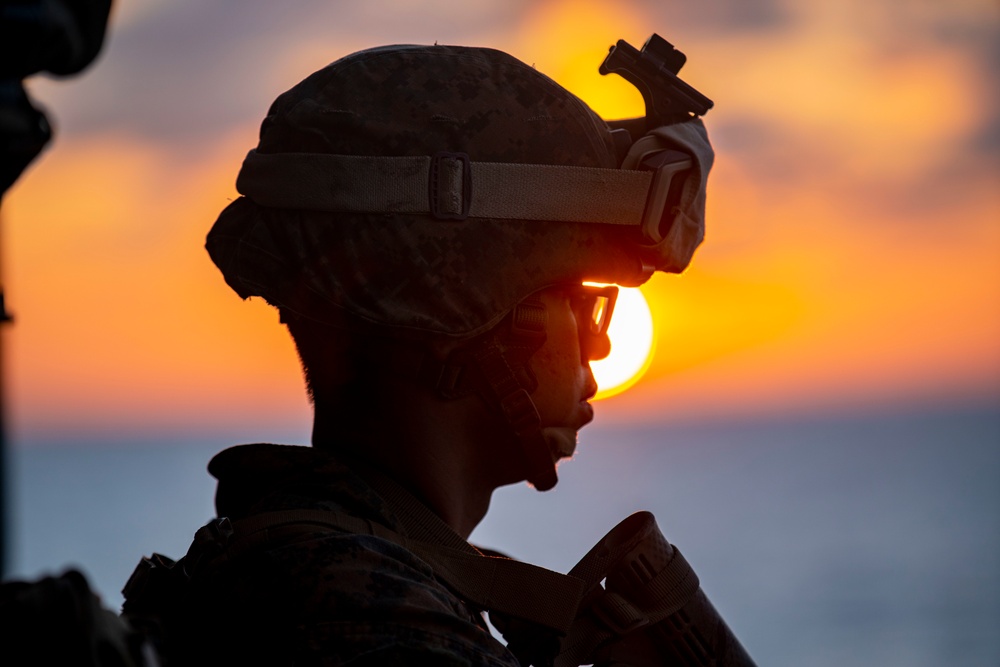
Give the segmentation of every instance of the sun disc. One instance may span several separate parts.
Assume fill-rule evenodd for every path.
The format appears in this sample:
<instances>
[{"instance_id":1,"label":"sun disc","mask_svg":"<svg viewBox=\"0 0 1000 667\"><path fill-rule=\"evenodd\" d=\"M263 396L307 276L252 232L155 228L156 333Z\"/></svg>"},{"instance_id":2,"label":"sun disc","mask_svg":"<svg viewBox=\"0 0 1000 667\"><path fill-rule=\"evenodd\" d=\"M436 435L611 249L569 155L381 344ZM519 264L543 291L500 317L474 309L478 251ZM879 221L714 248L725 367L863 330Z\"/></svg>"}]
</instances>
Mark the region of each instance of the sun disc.
<instances>
[{"instance_id":1,"label":"sun disc","mask_svg":"<svg viewBox=\"0 0 1000 667\"><path fill-rule=\"evenodd\" d=\"M645 297L638 288L620 288L608 332L611 342L611 351L608 358L590 363L599 388L595 401L620 393L637 382L649 367L652 359L654 332L652 315Z\"/></svg>"}]
</instances>

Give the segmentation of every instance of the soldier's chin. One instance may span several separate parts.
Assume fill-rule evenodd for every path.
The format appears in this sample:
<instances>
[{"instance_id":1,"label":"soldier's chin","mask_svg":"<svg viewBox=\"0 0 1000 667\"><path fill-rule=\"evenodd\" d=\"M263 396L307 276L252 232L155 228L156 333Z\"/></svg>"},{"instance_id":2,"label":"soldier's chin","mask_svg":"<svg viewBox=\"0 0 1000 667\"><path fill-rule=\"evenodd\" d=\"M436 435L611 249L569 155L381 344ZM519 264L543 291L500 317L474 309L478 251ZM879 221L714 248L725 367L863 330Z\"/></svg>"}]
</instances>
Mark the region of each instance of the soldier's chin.
<instances>
[{"instance_id":1,"label":"soldier's chin","mask_svg":"<svg viewBox=\"0 0 1000 667\"><path fill-rule=\"evenodd\" d=\"M554 462L558 462L560 459L572 457L575 452L577 445L577 430L569 427L548 427L542 429L543 434Z\"/></svg>"}]
</instances>

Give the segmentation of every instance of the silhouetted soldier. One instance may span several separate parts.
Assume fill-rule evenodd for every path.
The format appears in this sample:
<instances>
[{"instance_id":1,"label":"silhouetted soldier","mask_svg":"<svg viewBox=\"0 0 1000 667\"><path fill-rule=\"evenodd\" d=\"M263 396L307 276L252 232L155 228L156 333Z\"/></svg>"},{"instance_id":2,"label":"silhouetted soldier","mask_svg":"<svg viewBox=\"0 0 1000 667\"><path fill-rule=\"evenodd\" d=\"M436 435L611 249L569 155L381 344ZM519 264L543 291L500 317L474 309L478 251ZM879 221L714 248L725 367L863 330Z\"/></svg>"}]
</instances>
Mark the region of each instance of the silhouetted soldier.
<instances>
[{"instance_id":1,"label":"silhouetted soldier","mask_svg":"<svg viewBox=\"0 0 1000 667\"><path fill-rule=\"evenodd\" d=\"M584 280L638 286L656 270L681 272L703 237L704 181L713 159L703 127L691 113L674 109L676 124L609 126L581 101L536 70L497 50L444 46L391 46L354 53L313 74L275 101L262 125L259 146L246 157L237 182L241 197L225 208L208 236L207 251L240 297L260 296L278 309L298 348L315 411L312 448L261 444L238 446L216 455L208 468L218 480L217 509L220 517L199 531L189 553L177 564L159 555L143 562L126 589L126 614L136 623L154 624L175 664L381 664L517 665L519 660L487 630L481 611L494 611L522 661L551 662L569 625L597 594L580 580L481 553L464 541L486 513L495 488L525 480L543 491L556 485L556 463L573 453L578 430L591 420L595 382L588 363L610 350L606 332L617 288L586 286ZM629 129L647 134L634 144Z\"/></svg>"}]
</instances>

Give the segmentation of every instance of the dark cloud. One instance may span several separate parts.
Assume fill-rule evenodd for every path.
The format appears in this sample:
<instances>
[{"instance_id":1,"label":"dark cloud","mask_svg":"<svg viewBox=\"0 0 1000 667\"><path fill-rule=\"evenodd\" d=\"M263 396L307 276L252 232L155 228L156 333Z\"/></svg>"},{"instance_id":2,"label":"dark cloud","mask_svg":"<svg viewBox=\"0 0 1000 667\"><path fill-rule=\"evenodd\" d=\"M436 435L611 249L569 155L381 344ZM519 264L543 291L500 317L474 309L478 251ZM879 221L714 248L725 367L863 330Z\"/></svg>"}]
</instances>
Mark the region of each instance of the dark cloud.
<instances>
[{"instance_id":1,"label":"dark cloud","mask_svg":"<svg viewBox=\"0 0 1000 667\"><path fill-rule=\"evenodd\" d=\"M978 78L983 82L982 91L982 103L986 108L986 123L972 139L969 149L986 157L991 157L1000 169L1000 26L996 26L989 38L978 43L976 51L983 56L977 60L982 68Z\"/></svg>"},{"instance_id":2,"label":"dark cloud","mask_svg":"<svg viewBox=\"0 0 1000 667\"><path fill-rule=\"evenodd\" d=\"M991 160L996 167L1000 167L1000 11L994 11L991 18L988 14L957 11L953 13L942 12L934 16L934 20L906 26L913 38L922 38L938 47L965 54L970 65L969 78L978 83L976 104L981 106L985 122L968 139L961 147L962 152L982 159ZM954 100L942 99L941 104L955 104Z\"/></svg>"},{"instance_id":3,"label":"dark cloud","mask_svg":"<svg viewBox=\"0 0 1000 667\"><path fill-rule=\"evenodd\" d=\"M394 41L426 42L443 41L515 20L522 4L513 2L477 13L470 9L463 16L459 30L450 26L444 2L438 9L404 5L392 11L377 11L379 3L332 3L315 0L285 0L281 2L249 3L242 0L215 0L211 2L167 1L117 28L113 21L104 53L92 72L80 81L49 86L55 120L65 131L83 133L117 130L165 143L196 144L235 125L261 120L271 100L297 80L270 80L274 64L302 42L329 43L329 59L315 64L315 69L356 48ZM359 45L359 34L366 42Z\"/></svg>"},{"instance_id":4,"label":"dark cloud","mask_svg":"<svg viewBox=\"0 0 1000 667\"><path fill-rule=\"evenodd\" d=\"M710 118L713 141L724 158L738 163L761 185L776 193L803 188L828 193L831 204L849 213L843 221L895 220L906 224L939 225L971 202L992 202L1000 173L1000 22L980 13L942 11L930 14L916 11L898 13L899 24L859 25L859 30L870 32L872 53L879 55L871 64L878 67L878 58L918 60L935 51L961 58L967 68L959 75L968 94L959 99L940 97L935 103L955 109L955 118L966 117L968 110L957 105L977 105L974 115L982 120L933 154L920 155L923 168L882 171L865 162L864 151L854 160L849 153L829 149L819 136L796 135L793 128L784 128L766 118L751 118L721 109ZM926 130L946 134L954 129L944 126ZM924 84L933 90L939 83L928 78ZM938 112L927 116L939 118Z\"/></svg>"},{"instance_id":5,"label":"dark cloud","mask_svg":"<svg viewBox=\"0 0 1000 667\"><path fill-rule=\"evenodd\" d=\"M815 177L813 170L803 168L804 164L825 164L810 158L806 153L807 148L790 140L789 134L779 123L722 113L718 113L710 119L711 138L720 160L732 161L739 164L742 171L753 174L756 182L769 189L777 189L806 187Z\"/></svg>"},{"instance_id":6,"label":"dark cloud","mask_svg":"<svg viewBox=\"0 0 1000 667\"><path fill-rule=\"evenodd\" d=\"M937 159L904 196L897 197L897 208L909 212L946 212L961 205L963 201L995 192L1000 178L1000 19L999 11L993 21L963 17L953 18L928 25L927 32L942 46L966 54L969 65L968 77L976 83L975 96L971 103L979 105L978 114L983 120L966 137ZM942 104L956 104L954 100L941 99Z\"/></svg>"},{"instance_id":7,"label":"dark cloud","mask_svg":"<svg viewBox=\"0 0 1000 667\"><path fill-rule=\"evenodd\" d=\"M736 34L748 32L768 32L792 27L795 21L793 13L789 11L782 0L712 0L708 2L664 2L660 0L643 0L637 4L655 19L651 31L703 35L723 33Z\"/></svg>"},{"instance_id":8,"label":"dark cloud","mask_svg":"<svg viewBox=\"0 0 1000 667\"><path fill-rule=\"evenodd\" d=\"M765 119L752 119L719 112L711 120L711 136L720 162L752 176L754 185L770 200L774 201L803 192L819 194L832 210L839 212L844 225L858 224L863 227L878 219L884 224L900 223L911 229L939 227L943 220L953 220L957 212L990 200L1000 174L1000 135L994 122L967 139L978 143L974 151L962 141L933 157L923 156L926 166L914 172L882 171L867 162L863 154L855 158L826 141L817 140Z\"/></svg>"}]
</instances>

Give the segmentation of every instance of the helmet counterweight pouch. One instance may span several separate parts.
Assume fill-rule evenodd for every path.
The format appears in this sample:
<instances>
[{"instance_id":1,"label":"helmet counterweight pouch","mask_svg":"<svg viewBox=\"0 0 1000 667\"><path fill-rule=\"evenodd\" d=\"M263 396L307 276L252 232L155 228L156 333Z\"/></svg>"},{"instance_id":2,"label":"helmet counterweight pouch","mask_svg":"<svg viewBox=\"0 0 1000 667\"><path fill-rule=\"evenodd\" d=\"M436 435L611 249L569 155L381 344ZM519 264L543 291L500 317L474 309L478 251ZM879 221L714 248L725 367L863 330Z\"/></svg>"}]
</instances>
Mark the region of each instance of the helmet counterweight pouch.
<instances>
[{"instance_id":1,"label":"helmet counterweight pouch","mask_svg":"<svg viewBox=\"0 0 1000 667\"><path fill-rule=\"evenodd\" d=\"M707 180L714 161L714 152L709 142L705 128L700 118L654 128L632 145L621 165L622 170L654 171L642 222L642 237L648 252L677 264L673 270L680 271L688 265L695 250L704 238Z\"/></svg>"}]
</instances>

